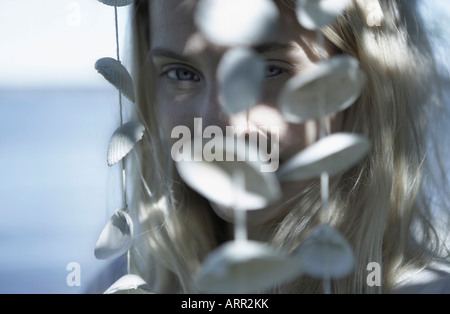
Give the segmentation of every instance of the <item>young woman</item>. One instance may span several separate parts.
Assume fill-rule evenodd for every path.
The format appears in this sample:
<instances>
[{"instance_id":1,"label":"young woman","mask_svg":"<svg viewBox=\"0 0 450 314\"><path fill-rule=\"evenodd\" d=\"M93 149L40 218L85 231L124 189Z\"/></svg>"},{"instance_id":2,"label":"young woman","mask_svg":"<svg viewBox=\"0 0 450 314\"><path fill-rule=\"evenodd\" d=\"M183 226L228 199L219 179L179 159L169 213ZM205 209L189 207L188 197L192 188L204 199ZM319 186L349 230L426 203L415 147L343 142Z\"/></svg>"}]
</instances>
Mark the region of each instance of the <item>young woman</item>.
<instances>
[{"instance_id":1,"label":"young woman","mask_svg":"<svg viewBox=\"0 0 450 314\"><path fill-rule=\"evenodd\" d=\"M384 0L379 1L384 17L381 25L369 25L366 7L371 1L349 1L348 7L335 23L322 29L325 39L325 46L318 45L316 34L300 26L295 11L295 0L273 0L280 13L280 26L272 41L253 47L266 62L263 99L246 114L227 115L223 113L216 75L220 59L231 47L214 45L200 33L193 18L198 0L136 0L133 10L134 77L138 96L136 117L146 126L146 133L138 148L139 162L134 164L134 193L130 198L130 209L136 211L136 236L132 252L133 271L145 279L153 291L159 293L198 293L193 277L207 255L221 244L233 239L233 219L228 209L212 204L189 188L178 175L169 151L174 142L171 132L174 127L184 125L193 130L194 118L202 118L203 127L214 125L223 128L228 125L275 125L279 127L280 149L280 165L299 151L317 140L317 128L314 122L295 124L285 121L277 105L277 100L284 85L289 79L312 67L320 60L343 54L354 56L367 76L367 83L357 101L343 112L329 116L327 123L329 133L340 131L364 134L373 143L369 154L350 170L330 178L330 210L333 214L332 224L347 238L356 255L356 268L347 278L332 281L331 290L336 293L450 292L450 276L445 270L433 272L433 267L445 266L447 253L444 243L436 221L445 221L448 209L445 173L436 177L439 159L431 130L444 115L438 96L439 83L430 47L415 9L416 1ZM279 201L259 211L250 212L247 219L249 238L267 243L290 252L320 223L320 181L282 183L283 196ZM264 293L323 293L321 280L303 275ZM373 261L381 266L381 285L367 284L368 266ZM420 285L412 281L425 274L439 274ZM439 220L433 219L437 207L440 212Z\"/></svg>"}]
</instances>

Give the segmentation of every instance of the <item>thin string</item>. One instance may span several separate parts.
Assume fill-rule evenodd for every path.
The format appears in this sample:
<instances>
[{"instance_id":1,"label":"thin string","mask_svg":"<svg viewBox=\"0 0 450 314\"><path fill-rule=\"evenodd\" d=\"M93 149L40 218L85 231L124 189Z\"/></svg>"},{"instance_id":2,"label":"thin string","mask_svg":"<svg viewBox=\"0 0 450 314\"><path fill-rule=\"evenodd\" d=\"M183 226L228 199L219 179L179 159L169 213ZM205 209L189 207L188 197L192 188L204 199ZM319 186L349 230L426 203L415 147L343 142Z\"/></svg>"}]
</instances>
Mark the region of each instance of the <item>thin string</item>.
<instances>
[{"instance_id":1,"label":"thin string","mask_svg":"<svg viewBox=\"0 0 450 314\"><path fill-rule=\"evenodd\" d=\"M121 160L122 178L122 191L123 205L124 211L129 212L127 201L126 186L126 176L125 157ZM115 29L116 49L117 61L121 62L120 61L120 52L119 37L118 14L117 7L115 4L114 8L115 22ZM123 110L122 97L122 93L119 89L118 95L119 93L119 106L120 126L124 125L123 124ZM130 256L131 254L130 249L127 252L127 273L131 275L131 260ZM133 233L131 235L133 238Z\"/></svg>"},{"instance_id":2,"label":"thin string","mask_svg":"<svg viewBox=\"0 0 450 314\"><path fill-rule=\"evenodd\" d=\"M128 211L127 197L126 192L126 177L125 160L125 156L124 158L121 162L122 172L122 188L123 202L123 206L124 210Z\"/></svg>"},{"instance_id":3,"label":"thin string","mask_svg":"<svg viewBox=\"0 0 450 314\"><path fill-rule=\"evenodd\" d=\"M326 215L328 207L329 199L329 174L326 172L322 172L321 175L321 190L322 210L322 214L325 216L322 218L327 218Z\"/></svg>"},{"instance_id":4,"label":"thin string","mask_svg":"<svg viewBox=\"0 0 450 314\"><path fill-rule=\"evenodd\" d=\"M322 172L320 177L321 191L321 217L322 221L328 220L327 211L328 213L329 193L329 175L326 171ZM326 127L325 104L323 99L323 95L320 93L319 98L320 96L319 112L320 110L319 127L319 140L324 138L326 135ZM322 51L325 49L325 39L323 33L319 30L317 30L316 33L319 49L318 53L319 61L323 61ZM331 280L328 269L325 269L325 272L323 280L323 290L324 294L331 294ZM323 253L325 254L327 260L325 262L326 265L331 262L329 259L329 251Z\"/></svg>"},{"instance_id":5,"label":"thin string","mask_svg":"<svg viewBox=\"0 0 450 314\"><path fill-rule=\"evenodd\" d=\"M122 178L122 186L123 202L123 206L124 210L128 210L126 190L126 178L125 161L125 157L121 160ZM114 6L115 24L115 31L116 49L117 61L121 62L120 61L120 53L119 34L118 15L117 6ZM119 97L119 108L120 122L120 126L124 125L123 124L123 112L122 97L122 93L119 89L118 93Z\"/></svg>"},{"instance_id":6,"label":"thin string","mask_svg":"<svg viewBox=\"0 0 450 314\"><path fill-rule=\"evenodd\" d=\"M115 18L115 30L116 42L116 46L117 60L120 61L120 56L119 51L120 51L119 47L119 43L118 26L118 17L117 6L114 6Z\"/></svg>"},{"instance_id":7,"label":"thin string","mask_svg":"<svg viewBox=\"0 0 450 314\"><path fill-rule=\"evenodd\" d=\"M233 173L233 182L235 187L234 192L233 208L234 218L234 235L235 241L246 241L248 238L247 232L246 215L246 210L242 208L239 203L239 197L240 191L245 189L245 178L242 173L235 170Z\"/></svg>"},{"instance_id":8,"label":"thin string","mask_svg":"<svg viewBox=\"0 0 450 314\"><path fill-rule=\"evenodd\" d=\"M118 17L117 6L114 6L115 18L115 31L116 47L117 61L121 62L120 61L120 48L119 43L118 24ZM119 90L119 107L120 121L120 125L123 125L123 119L122 98L122 94Z\"/></svg>"},{"instance_id":9,"label":"thin string","mask_svg":"<svg viewBox=\"0 0 450 314\"><path fill-rule=\"evenodd\" d=\"M131 274L131 247L133 246L134 238L134 224L132 220L131 216L129 216L129 225L130 229L131 241L130 249L128 249L126 257L127 263L127 273L130 274Z\"/></svg>"},{"instance_id":10,"label":"thin string","mask_svg":"<svg viewBox=\"0 0 450 314\"><path fill-rule=\"evenodd\" d=\"M130 274L131 274L131 252L130 248L127 252L127 273Z\"/></svg>"},{"instance_id":11,"label":"thin string","mask_svg":"<svg viewBox=\"0 0 450 314\"><path fill-rule=\"evenodd\" d=\"M246 219L246 211L241 209L235 209L234 212L234 220L235 224L234 229L235 237L235 241L246 241L248 238L247 234Z\"/></svg>"},{"instance_id":12,"label":"thin string","mask_svg":"<svg viewBox=\"0 0 450 314\"><path fill-rule=\"evenodd\" d=\"M323 220L327 220L327 214L329 198L329 174L326 172L321 172L321 194L322 208L321 212ZM326 135L326 126L325 105L322 93L319 93L319 111L320 115L319 122L319 140L324 138ZM323 33L320 30L316 31L317 38L317 42L321 50L325 50L325 41ZM320 52L318 53L319 61L322 61L323 59Z\"/></svg>"},{"instance_id":13,"label":"thin string","mask_svg":"<svg viewBox=\"0 0 450 314\"><path fill-rule=\"evenodd\" d=\"M320 92L319 97L319 104L320 102L319 109L320 113L319 126L319 139L325 138L326 134L326 121L323 95ZM324 59L321 53L321 51L325 49L325 41L323 33L319 30L317 30L316 33L317 39L316 39L320 49L319 48L318 54L319 62L323 61Z\"/></svg>"}]
</instances>

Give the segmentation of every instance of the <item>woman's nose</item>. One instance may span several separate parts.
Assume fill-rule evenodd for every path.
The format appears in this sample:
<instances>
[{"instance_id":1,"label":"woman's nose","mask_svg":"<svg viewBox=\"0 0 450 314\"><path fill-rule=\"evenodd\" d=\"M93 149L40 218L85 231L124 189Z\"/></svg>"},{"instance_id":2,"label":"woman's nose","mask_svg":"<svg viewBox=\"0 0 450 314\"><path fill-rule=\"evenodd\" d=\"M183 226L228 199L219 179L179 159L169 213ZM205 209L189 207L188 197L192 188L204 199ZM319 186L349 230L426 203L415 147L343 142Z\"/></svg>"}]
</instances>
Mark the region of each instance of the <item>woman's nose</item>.
<instances>
[{"instance_id":1,"label":"woman's nose","mask_svg":"<svg viewBox=\"0 0 450 314\"><path fill-rule=\"evenodd\" d=\"M218 84L216 83L210 85L205 93L202 101L202 105L198 108L198 117L202 118L203 128L210 126L217 126L225 131L227 126L233 126L243 130L260 127L269 129L272 127L277 126L281 132L285 131L286 126L286 122L283 118L281 113L277 107L272 104L267 104L260 101L246 110L233 113L226 109L224 102L220 94Z\"/></svg>"},{"instance_id":2,"label":"woman's nose","mask_svg":"<svg viewBox=\"0 0 450 314\"><path fill-rule=\"evenodd\" d=\"M202 100L202 105L198 109L198 113L200 118L202 118L203 127L212 126L217 126L224 130L226 126L230 125L230 117L229 113L225 109L223 101L220 96L219 85L216 79L214 82L210 82L206 89L205 93Z\"/></svg>"}]
</instances>

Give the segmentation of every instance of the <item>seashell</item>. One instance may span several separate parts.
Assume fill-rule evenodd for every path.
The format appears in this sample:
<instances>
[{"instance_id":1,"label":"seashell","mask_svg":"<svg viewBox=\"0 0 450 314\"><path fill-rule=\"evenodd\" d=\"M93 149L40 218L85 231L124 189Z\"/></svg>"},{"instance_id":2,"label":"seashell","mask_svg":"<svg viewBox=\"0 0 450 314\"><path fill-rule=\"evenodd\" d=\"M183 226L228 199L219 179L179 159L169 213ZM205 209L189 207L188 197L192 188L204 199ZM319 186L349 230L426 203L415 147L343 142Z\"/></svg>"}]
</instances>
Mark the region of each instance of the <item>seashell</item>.
<instances>
[{"instance_id":1,"label":"seashell","mask_svg":"<svg viewBox=\"0 0 450 314\"><path fill-rule=\"evenodd\" d=\"M128 274L121 277L106 290L103 294L153 294L150 289L146 282L140 277L136 275L132 274Z\"/></svg>"},{"instance_id":2,"label":"seashell","mask_svg":"<svg viewBox=\"0 0 450 314\"><path fill-rule=\"evenodd\" d=\"M298 20L303 27L310 30L317 30L325 26L333 24L337 18L346 8L348 4L349 0L297 0L297 7L296 11Z\"/></svg>"},{"instance_id":3,"label":"seashell","mask_svg":"<svg viewBox=\"0 0 450 314\"><path fill-rule=\"evenodd\" d=\"M289 121L293 123L301 123L311 119L317 119L324 116L344 110L351 106L359 97L366 82L366 77L364 72L360 69L358 60L350 56L339 56L333 57L326 61L319 62L316 67L307 70L289 80L282 91L279 100L280 109L284 117Z\"/></svg>"},{"instance_id":4,"label":"seashell","mask_svg":"<svg viewBox=\"0 0 450 314\"><path fill-rule=\"evenodd\" d=\"M371 145L368 139L361 135L345 133L337 133L332 135L325 137L301 151L281 166L277 174L280 181L290 181L305 180L320 176L322 172L327 172L331 176L349 169L364 157L368 152Z\"/></svg>"},{"instance_id":5,"label":"seashell","mask_svg":"<svg viewBox=\"0 0 450 314\"><path fill-rule=\"evenodd\" d=\"M278 24L279 14L277 6L270 0L229 0L225 1L221 0L200 0L197 5L195 16L195 21L199 29L207 39L216 44L225 46L246 45L256 45L265 42L269 42L274 39L274 35Z\"/></svg>"},{"instance_id":6,"label":"seashell","mask_svg":"<svg viewBox=\"0 0 450 314\"><path fill-rule=\"evenodd\" d=\"M127 212L126 212L121 209L117 209L102 231L96 244L94 254L97 259L108 259L117 257L128 251L132 243L132 236L133 224L131 219Z\"/></svg>"},{"instance_id":7,"label":"seashell","mask_svg":"<svg viewBox=\"0 0 450 314\"><path fill-rule=\"evenodd\" d=\"M197 143L195 139L189 142L185 143L188 148L193 147L194 158L191 158L190 148L188 153L181 154L177 152L173 155L179 175L188 185L206 198L220 205L241 210L255 210L265 207L280 197L280 189L278 181L274 172L265 172L261 171L263 163L245 158L246 151L249 152L249 156L256 156L255 148L239 139L222 137L224 138L215 137L215 143L222 143L222 145L216 145L215 150L217 158L211 158L207 156L206 146L201 143ZM242 173L244 180L244 185L240 188L235 184L236 175L238 172Z\"/></svg>"},{"instance_id":8,"label":"seashell","mask_svg":"<svg viewBox=\"0 0 450 314\"><path fill-rule=\"evenodd\" d=\"M104 76L106 80L110 82L116 88L131 101L134 103L135 99L134 85L131 76L127 70L120 61L109 57L105 57L98 60L95 64L95 68L100 74Z\"/></svg>"},{"instance_id":9,"label":"seashell","mask_svg":"<svg viewBox=\"0 0 450 314\"><path fill-rule=\"evenodd\" d=\"M327 224L323 224L314 229L311 235L301 243L292 255L295 257L302 266L302 272L316 278L326 279L329 278L338 279L349 275L353 269L355 264L355 257L353 251L348 242L339 231Z\"/></svg>"},{"instance_id":10,"label":"seashell","mask_svg":"<svg viewBox=\"0 0 450 314\"><path fill-rule=\"evenodd\" d=\"M274 249L265 244L254 241L231 241L222 245L211 253L206 259L200 269L195 278L197 286L200 291L211 293L255 293L264 291L294 278L301 274L301 270L298 262L282 252Z\"/></svg>"},{"instance_id":11,"label":"seashell","mask_svg":"<svg viewBox=\"0 0 450 314\"><path fill-rule=\"evenodd\" d=\"M128 122L119 127L113 134L110 140L109 144L107 157L108 165L112 166L116 163L124 158L134 147L137 142L142 139L145 129L145 128L141 123L137 122Z\"/></svg>"},{"instance_id":12,"label":"seashell","mask_svg":"<svg viewBox=\"0 0 450 314\"><path fill-rule=\"evenodd\" d=\"M365 19L368 26L371 27L377 26L381 26L384 20L384 14L380 5L380 4L379 0L356 0L357 3L359 7L362 11L366 19Z\"/></svg>"},{"instance_id":13,"label":"seashell","mask_svg":"<svg viewBox=\"0 0 450 314\"><path fill-rule=\"evenodd\" d=\"M115 6L119 7L126 6L133 3L133 0L97 0L100 2L107 5L111 6Z\"/></svg>"},{"instance_id":14,"label":"seashell","mask_svg":"<svg viewBox=\"0 0 450 314\"><path fill-rule=\"evenodd\" d=\"M230 113L234 114L248 109L257 103L261 95L265 71L265 63L256 53L249 49L243 48L234 48L226 53L222 58L218 68L218 79L221 85L221 94L224 104L225 109Z\"/></svg>"}]
</instances>

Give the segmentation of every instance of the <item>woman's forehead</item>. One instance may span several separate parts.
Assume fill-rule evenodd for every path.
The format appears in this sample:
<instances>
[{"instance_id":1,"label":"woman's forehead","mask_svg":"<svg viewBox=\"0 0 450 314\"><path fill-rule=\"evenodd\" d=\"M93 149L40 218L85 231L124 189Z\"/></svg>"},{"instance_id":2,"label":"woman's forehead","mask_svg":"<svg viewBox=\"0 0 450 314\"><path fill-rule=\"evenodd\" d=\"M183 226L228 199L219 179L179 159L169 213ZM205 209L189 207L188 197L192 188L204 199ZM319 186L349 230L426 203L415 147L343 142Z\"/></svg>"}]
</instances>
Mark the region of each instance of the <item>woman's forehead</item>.
<instances>
[{"instance_id":1,"label":"woman's forehead","mask_svg":"<svg viewBox=\"0 0 450 314\"><path fill-rule=\"evenodd\" d=\"M199 0L150 0L150 10L154 11L154 13L160 13L164 11L168 11L169 12L182 7L189 10L193 11ZM293 8L292 0L272 0L279 8L283 7L287 8L289 7Z\"/></svg>"},{"instance_id":2,"label":"woman's forehead","mask_svg":"<svg viewBox=\"0 0 450 314\"><path fill-rule=\"evenodd\" d=\"M206 45L202 41L202 37L198 30L194 19L196 7L198 0L151 0L149 8L151 35L151 45L154 47L173 45L184 47L189 44L189 40L194 41L198 44ZM301 27L296 20L294 12L283 5L279 5L279 1L274 1L278 6L281 15L280 24L280 31L278 39L287 43L291 39L298 37ZM230 19L230 24L234 22Z\"/></svg>"},{"instance_id":3,"label":"woman's forehead","mask_svg":"<svg viewBox=\"0 0 450 314\"><path fill-rule=\"evenodd\" d=\"M194 31L195 27L193 17L197 0L151 0L149 6L150 26L153 34L161 32L165 33L170 32L178 32L181 30L187 30Z\"/></svg>"},{"instance_id":4,"label":"woman's forehead","mask_svg":"<svg viewBox=\"0 0 450 314\"><path fill-rule=\"evenodd\" d=\"M163 22L168 19L170 20L174 20L185 17L187 19L192 19L198 0L150 0L149 10L149 14L152 20L158 20L159 22Z\"/></svg>"}]
</instances>

